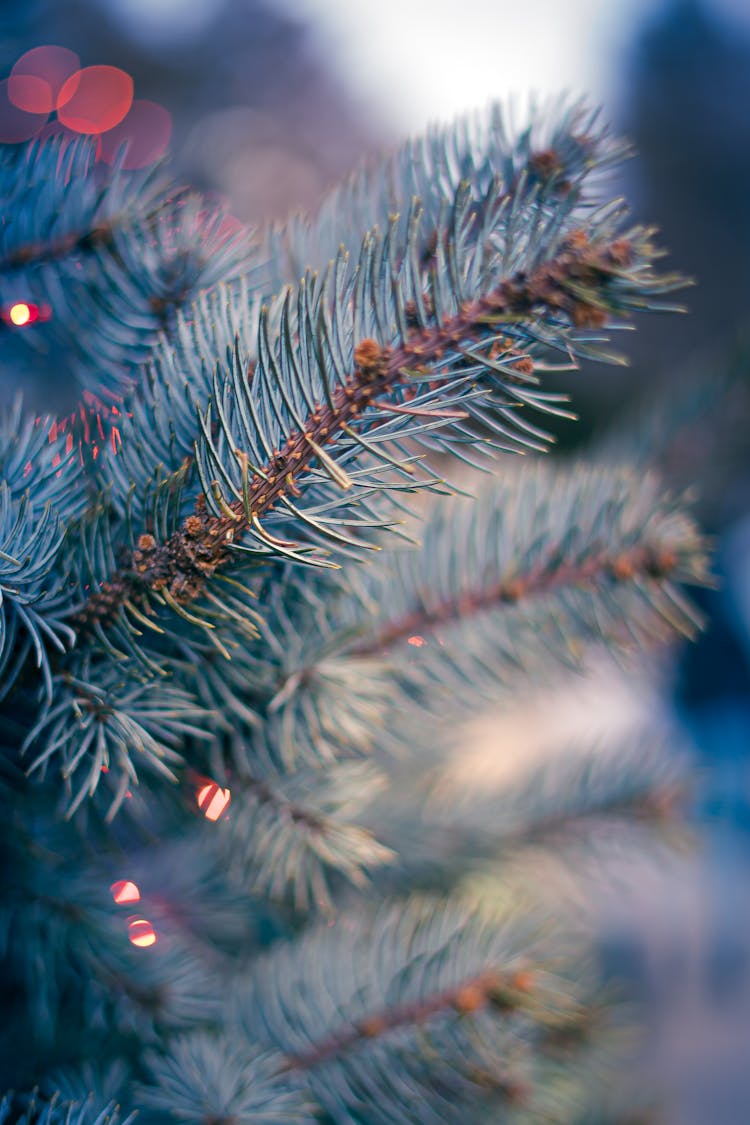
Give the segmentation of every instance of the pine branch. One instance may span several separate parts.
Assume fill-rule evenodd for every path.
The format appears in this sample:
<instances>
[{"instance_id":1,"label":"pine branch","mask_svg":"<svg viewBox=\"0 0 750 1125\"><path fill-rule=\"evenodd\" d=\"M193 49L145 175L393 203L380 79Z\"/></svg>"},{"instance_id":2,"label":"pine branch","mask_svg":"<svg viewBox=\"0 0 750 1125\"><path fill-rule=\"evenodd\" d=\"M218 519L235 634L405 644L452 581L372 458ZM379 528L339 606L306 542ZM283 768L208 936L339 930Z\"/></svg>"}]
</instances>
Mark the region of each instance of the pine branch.
<instances>
[{"instance_id":1,"label":"pine branch","mask_svg":"<svg viewBox=\"0 0 750 1125\"><path fill-rule=\"evenodd\" d=\"M232 785L232 813L229 822L220 826L223 830L219 846L226 856L237 885L274 899L283 899L289 891L296 907L304 911L314 907L328 913L333 909L330 876L341 875L355 886L362 887L367 883L366 873L395 860L395 853L376 839L372 832L349 822L351 815L370 803L384 787L386 778L368 763L344 763L321 771L305 770L274 783L246 778Z\"/></svg>"},{"instance_id":2,"label":"pine branch","mask_svg":"<svg viewBox=\"0 0 750 1125\"><path fill-rule=\"evenodd\" d=\"M144 173L124 174L118 169L111 170L102 184L101 167L96 179L93 174L97 143L86 136L73 139L50 138L20 147L3 146L0 152L0 196L9 203L0 231L0 274L54 262L73 253L90 251L107 243L118 226L131 225L136 218L151 220L165 202L160 170L151 169Z\"/></svg>"},{"instance_id":3,"label":"pine branch","mask_svg":"<svg viewBox=\"0 0 750 1125\"><path fill-rule=\"evenodd\" d=\"M114 793L107 819L111 820L122 803L130 786L138 783L138 764L174 780L173 766L182 760L179 750L186 737L211 741L210 725L211 713L200 707L189 693L182 689L144 676L129 680L124 672L115 665L84 664L79 678L67 673L58 676L53 691L38 720L29 732L21 749L22 755L37 742L41 745L29 768L30 773L39 772L43 778L51 761L59 757L68 800L66 816L71 817L87 795L93 795L104 776Z\"/></svg>"},{"instance_id":4,"label":"pine branch","mask_svg":"<svg viewBox=\"0 0 750 1125\"><path fill-rule=\"evenodd\" d=\"M510 577L492 584L460 591L452 598L423 607L385 625L381 631L370 640L354 648L351 655L363 657L379 654L416 635L418 645L425 643L423 634L505 605L514 605L522 601L552 594L563 588L591 587L597 582L627 583L648 580L662 581L671 577L678 568L679 559L666 548L660 550L646 544L638 544L629 549L617 551L605 550L574 565L558 557L551 560L548 568L541 567L523 576Z\"/></svg>"},{"instance_id":5,"label":"pine branch","mask_svg":"<svg viewBox=\"0 0 750 1125\"><path fill-rule=\"evenodd\" d=\"M591 1009L583 1004L584 989L547 972L543 954L505 918L470 916L469 908L424 900L396 904L374 917L352 912L340 916L332 927L315 928L290 945L278 947L256 965L251 982L238 991L235 1005L240 1028L251 1042L258 1039L286 1055L288 1071L304 1073L311 1092L326 1114L341 1124L357 1121L357 1106L367 1105L368 1120L375 1125L406 1119L423 1122L458 1119L459 1114L509 1108L532 1095L537 1067L543 1063L546 1039L579 1028L591 1020ZM311 962L317 966L314 979L305 971ZM377 969L369 956L377 948ZM440 1058L440 1072L437 1078L433 1063Z\"/></svg>"},{"instance_id":6,"label":"pine branch","mask_svg":"<svg viewBox=\"0 0 750 1125\"><path fill-rule=\"evenodd\" d=\"M665 638L675 631L691 634L699 621L675 584L709 582L705 545L694 526L669 495L661 495L655 476L595 466L550 466L538 462L525 464L518 473L484 482L474 502L461 499L432 504L424 524L424 543L416 552L403 551L385 559L380 573L368 572L370 604L381 608L349 651L362 659L386 655L397 661L411 691L421 681L432 698L432 679L459 672L474 690L485 679L493 694L510 668L532 666L533 657L548 647L554 655L571 660L584 643L598 641L623 646ZM403 662L406 651L415 658L408 666ZM471 644L460 641L471 629Z\"/></svg>"},{"instance_id":7,"label":"pine branch","mask_svg":"<svg viewBox=\"0 0 750 1125\"><path fill-rule=\"evenodd\" d=\"M314 1125L317 1117L301 1083L282 1073L283 1061L277 1054L237 1043L230 1035L211 1037L205 1033L180 1038L170 1043L167 1054L150 1053L146 1060L152 1084L140 1086L137 1099L151 1111L160 1111L169 1119L187 1123L202 1122L207 1125L230 1121L243 1125Z\"/></svg>"},{"instance_id":8,"label":"pine branch","mask_svg":"<svg viewBox=\"0 0 750 1125\"><path fill-rule=\"evenodd\" d=\"M187 605L202 592L207 578L226 565L235 543L247 531L267 549L299 557L293 543L285 544L264 529L261 520L282 502L295 511L289 498L301 495L305 475L315 466L330 475L337 486L347 491L352 479L325 451L371 411L386 411L386 418L375 419L366 431L368 436L389 421L393 412L432 422L467 415L451 406L441 410L440 394L447 398L457 377L454 369L440 367L446 349L464 350L497 339L497 325L505 318L517 320L562 311L581 327L601 326L605 316L607 284L631 258L632 247L621 239L593 245L582 231L574 233L555 257L528 276L519 273L503 281L487 295L469 301L453 316L413 332L400 345L380 347L371 337L360 340L353 349L354 369L308 415L298 428L291 430L282 449L275 449L263 467L253 470L247 453L236 452L242 469L242 498L226 502L217 480L209 487L221 514L206 511L202 503L166 543L160 544L149 534L141 535L128 565L122 567L92 595L74 623L80 628L111 618L125 601L139 601L148 590L161 594L170 604ZM426 394L414 385L414 372L430 371ZM409 387L411 393L394 402L396 390Z\"/></svg>"},{"instance_id":9,"label":"pine branch","mask_svg":"<svg viewBox=\"0 0 750 1125\"><path fill-rule=\"evenodd\" d=\"M119 1106L112 1101L102 1107L97 1104L94 1099L85 1099L81 1101L72 1101L62 1098L56 1094L47 1100L43 1098L36 1091L25 1098L7 1094L0 1102L0 1125L43 1125L131 1125L135 1118L135 1113L122 1115Z\"/></svg>"},{"instance_id":10,"label":"pine branch","mask_svg":"<svg viewBox=\"0 0 750 1125\"><path fill-rule=\"evenodd\" d=\"M468 1015L488 1007L503 1011L512 1011L522 1004L531 986L530 974L521 970L508 974L491 970L481 972L444 991L426 995L418 1001L367 1014L354 1025L344 1028L337 1033L314 1044L306 1053L292 1056L286 1065L291 1069L308 1070L334 1058L339 1058L352 1049L403 1028L413 1029L426 1023L434 1016L449 1013ZM513 1088L509 1085L505 1092L512 1096ZM501 1090L503 1083L498 1080L498 1085Z\"/></svg>"},{"instance_id":11,"label":"pine branch","mask_svg":"<svg viewBox=\"0 0 750 1125\"><path fill-rule=\"evenodd\" d=\"M0 286L7 301L25 299L55 310L48 322L29 332L12 332L0 323L7 336L6 362L28 362L29 349L54 351L58 379L62 360L65 372L103 401L118 402L137 377L137 366L147 360L160 331L171 329L177 310L192 300L203 287L259 269L258 247L238 225L194 192L167 189L156 173L126 173L116 167L103 177L100 164L95 164L96 148L87 138L72 143L58 138L26 146L15 157L0 163L0 194L5 206L5 220L0 227Z\"/></svg>"}]
</instances>

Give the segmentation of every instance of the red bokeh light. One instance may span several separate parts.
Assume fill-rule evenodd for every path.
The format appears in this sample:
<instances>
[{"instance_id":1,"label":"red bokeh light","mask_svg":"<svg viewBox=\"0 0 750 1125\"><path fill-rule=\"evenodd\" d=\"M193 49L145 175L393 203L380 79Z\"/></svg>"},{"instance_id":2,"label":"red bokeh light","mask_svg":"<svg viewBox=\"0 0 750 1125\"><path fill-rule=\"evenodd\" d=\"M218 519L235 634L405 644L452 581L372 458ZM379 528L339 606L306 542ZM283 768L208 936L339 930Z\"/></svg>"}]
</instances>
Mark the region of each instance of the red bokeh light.
<instances>
[{"instance_id":1,"label":"red bokeh light","mask_svg":"<svg viewBox=\"0 0 750 1125\"><path fill-rule=\"evenodd\" d=\"M198 789L196 795L198 805L206 818L213 821L218 820L229 806L231 799L230 789L222 789L216 782L209 782Z\"/></svg>"},{"instance_id":2,"label":"red bokeh light","mask_svg":"<svg viewBox=\"0 0 750 1125\"><path fill-rule=\"evenodd\" d=\"M47 304L40 305L25 301L18 301L0 309L0 316L5 323L16 328L26 327L36 322L49 320L51 316L51 309Z\"/></svg>"},{"instance_id":3,"label":"red bokeh light","mask_svg":"<svg viewBox=\"0 0 750 1125\"><path fill-rule=\"evenodd\" d=\"M140 99L133 102L127 116L117 125L101 135L98 154L101 160L110 165L114 163L121 148L127 145L122 167L131 170L146 167L158 160L167 150L171 134L172 125L170 113L158 103Z\"/></svg>"},{"instance_id":4,"label":"red bokeh light","mask_svg":"<svg viewBox=\"0 0 750 1125\"><path fill-rule=\"evenodd\" d=\"M30 113L20 109L11 102L9 95L9 79L0 82L0 143L14 144L30 140L39 132L47 120L49 113Z\"/></svg>"},{"instance_id":5,"label":"red bokeh light","mask_svg":"<svg viewBox=\"0 0 750 1125\"><path fill-rule=\"evenodd\" d=\"M414 647L421 647L427 644L425 639L421 636L417 635L413 635L408 638L408 644Z\"/></svg>"},{"instance_id":6,"label":"red bokeh light","mask_svg":"<svg viewBox=\"0 0 750 1125\"><path fill-rule=\"evenodd\" d=\"M62 124L79 133L88 134L100 134L115 127L125 118L133 102L133 79L121 69L109 66L92 66L83 69L70 77L63 85L57 100L58 117Z\"/></svg>"},{"instance_id":7,"label":"red bokeh light","mask_svg":"<svg viewBox=\"0 0 750 1125\"><path fill-rule=\"evenodd\" d=\"M140 892L138 886L131 881L124 880L113 883L110 888L115 903L120 904L132 903L140 901Z\"/></svg>"},{"instance_id":8,"label":"red bokeh light","mask_svg":"<svg viewBox=\"0 0 750 1125\"><path fill-rule=\"evenodd\" d=\"M130 942L136 946L144 948L154 945L158 940L156 932L151 922L146 919L133 919L128 926L128 934Z\"/></svg>"},{"instance_id":9,"label":"red bokeh light","mask_svg":"<svg viewBox=\"0 0 750 1125\"><path fill-rule=\"evenodd\" d=\"M20 109L29 113L48 115L62 104L59 96L64 85L68 88L68 97L73 97L78 83L73 81L79 70L79 58L74 52L60 46L46 45L29 50L20 57L13 67L9 78L8 95L11 103Z\"/></svg>"}]
</instances>

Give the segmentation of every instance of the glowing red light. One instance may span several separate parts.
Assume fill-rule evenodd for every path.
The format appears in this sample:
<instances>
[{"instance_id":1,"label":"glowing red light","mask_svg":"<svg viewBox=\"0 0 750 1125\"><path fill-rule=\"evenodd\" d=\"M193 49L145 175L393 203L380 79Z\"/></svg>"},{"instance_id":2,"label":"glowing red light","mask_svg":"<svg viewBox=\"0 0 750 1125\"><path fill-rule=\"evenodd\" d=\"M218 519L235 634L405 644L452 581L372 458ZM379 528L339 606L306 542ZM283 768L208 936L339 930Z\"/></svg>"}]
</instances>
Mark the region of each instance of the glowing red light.
<instances>
[{"instance_id":1,"label":"glowing red light","mask_svg":"<svg viewBox=\"0 0 750 1125\"><path fill-rule=\"evenodd\" d=\"M145 919L134 919L128 924L129 939L132 944L138 947L145 948L154 945L158 940L156 932L151 922Z\"/></svg>"},{"instance_id":2,"label":"glowing red light","mask_svg":"<svg viewBox=\"0 0 750 1125\"><path fill-rule=\"evenodd\" d=\"M133 80L124 70L109 66L91 66L83 69L70 77L63 85L57 99L58 116L62 124L78 133L89 134L100 134L115 127L124 119L133 102Z\"/></svg>"},{"instance_id":3,"label":"glowing red light","mask_svg":"<svg viewBox=\"0 0 750 1125\"><path fill-rule=\"evenodd\" d=\"M228 807L231 800L231 794L229 789L222 789L217 783L211 782L198 789L196 796L198 805L206 818L213 821L218 820Z\"/></svg>"},{"instance_id":4,"label":"glowing red light","mask_svg":"<svg viewBox=\"0 0 750 1125\"><path fill-rule=\"evenodd\" d=\"M24 142L31 139L40 131L47 120L49 113L30 113L20 109L10 101L9 90L9 80L0 81L0 142L12 144Z\"/></svg>"},{"instance_id":5,"label":"glowing red light","mask_svg":"<svg viewBox=\"0 0 750 1125\"><path fill-rule=\"evenodd\" d=\"M427 644L426 640L422 637L418 635L415 635L408 638L408 644L415 647L421 647Z\"/></svg>"},{"instance_id":6,"label":"glowing red light","mask_svg":"<svg viewBox=\"0 0 750 1125\"><path fill-rule=\"evenodd\" d=\"M51 311L48 305L39 305L25 301L18 301L0 310L0 315L6 323L15 327L25 327L38 321L45 321L50 319Z\"/></svg>"},{"instance_id":7,"label":"glowing red light","mask_svg":"<svg viewBox=\"0 0 750 1125\"><path fill-rule=\"evenodd\" d=\"M170 114L164 107L154 102L143 100L135 100L123 121L101 135L98 157L107 164L113 164L122 148L126 148L122 164L122 168L130 170L146 167L158 160L166 151L170 140L172 125Z\"/></svg>"},{"instance_id":8,"label":"glowing red light","mask_svg":"<svg viewBox=\"0 0 750 1125\"><path fill-rule=\"evenodd\" d=\"M36 319L31 306L23 302L19 302L11 306L8 313L9 319L15 326L22 326L32 322Z\"/></svg>"},{"instance_id":9,"label":"glowing red light","mask_svg":"<svg viewBox=\"0 0 750 1125\"><path fill-rule=\"evenodd\" d=\"M138 886L131 881L123 881L114 882L110 888L115 903L120 904L132 903L140 901L141 896Z\"/></svg>"},{"instance_id":10,"label":"glowing red light","mask_svg":"<svg viewBox=\"0 0 750 1125\"><path fill-rule=\"evenodd\" d=\"M79 70L79 59L75 53L63 47L48 45L35 48L22 55L13 66L8 82L8 96L14 106L29 113L49 115L60 103L59 98L62 87L69 82L70 98L75 92L76 87L72 80Z\"/></svg>"}]
</instances>

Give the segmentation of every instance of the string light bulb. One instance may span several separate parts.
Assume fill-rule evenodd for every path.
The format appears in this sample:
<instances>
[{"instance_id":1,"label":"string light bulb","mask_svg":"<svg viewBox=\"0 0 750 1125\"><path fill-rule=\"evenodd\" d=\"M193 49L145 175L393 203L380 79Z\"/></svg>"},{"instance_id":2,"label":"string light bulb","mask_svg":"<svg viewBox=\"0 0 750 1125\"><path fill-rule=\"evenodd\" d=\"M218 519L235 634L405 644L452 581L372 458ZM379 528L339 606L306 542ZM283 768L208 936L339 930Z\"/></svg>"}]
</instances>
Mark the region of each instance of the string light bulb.
<instances>
[{"instance_id":1,"label":"string light bulb","mask_svg":"<svg viewBox=\"0 0 750 1125\"><path fill-rule=\"evenodd\" d=\"M122 880L112 884L110 888L115 904L121 904L132 903L140 901L141 895L138 887L133 881Z\"/></svg>"},{"instance_id":2,"label":"string light bulb","mask_svg":"<svg viewBox=\"0 0 750 1125\"><path fill-rule=\"evenodd\" d=\"M210 782L200 787L196 793L197 803L207 820L217 821L229 806L231 799L230 789L222 789L216 782Z\"/></svg>"},{"instance_id":3,"label":"string light bulb","mask_svg":"<svg viewBox=\"0 0 750 1125\"><path fill-rule=\"evenodd\" d=\"M137 918L130 921L128 927L128 934L131 944L140 948L146 948L156 944L158 938L153 925L148 919Z\"/></svg>"},{"instance_id":4,"label":"string light bulb","mask_svg":"<svg viewBox=\"0 0 750 1125\"><path fill-rule=\"evenodd\" d=\"M0 309L0 316L5 323L16 328L25 327L39 321L49 320L51 316L51 308L47 305L40 305L27 301L16 301Z\"/></svg>"}]
</instances>

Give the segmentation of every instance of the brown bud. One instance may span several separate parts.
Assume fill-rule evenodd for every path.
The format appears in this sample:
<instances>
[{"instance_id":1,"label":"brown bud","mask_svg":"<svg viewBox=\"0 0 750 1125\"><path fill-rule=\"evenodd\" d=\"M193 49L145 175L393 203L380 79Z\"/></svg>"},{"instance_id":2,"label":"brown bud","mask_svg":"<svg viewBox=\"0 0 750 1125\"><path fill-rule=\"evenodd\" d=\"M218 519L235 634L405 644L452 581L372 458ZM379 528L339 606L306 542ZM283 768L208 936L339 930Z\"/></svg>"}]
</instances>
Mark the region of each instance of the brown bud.
<instances>
[{"instance_id":1,"label":"brown bud","mask_svg":"<svg viewBox=\"0 0 750 1125\"><path fill-rule=\"evenodd\" d=\"M524 587L522 582L518 579L514 579L504 584L500 596L503 601L515 602L524 594Z\"/></svg>"},{"instance_id":2,"label":"brown bud","mask_svg":"<svg viewBox=\"0 0 750 1125\"><path fill-rule=\"evenodd\" d=\"M614 578L619 581L628 581L634 578L636 571L633 560L626 556L621 556L610 561L610 570Z\"/></svg>"},{"instance_id":3,"label":"brown bud","mask_svg":"<svg viewBox=\"0 0 750 1125\"><path fill-rule=\"evenodd\" d=\"M459 1012L467 1014L477 1011L484 1007L487 1002L487 996L485 988L478 982L474 982L464 986L458 990L454 998L453 1003L454 1008Z\"/></svg>"},{"instance_id":4,"label":"brown bud","mask_svg":"<svg viewBox=\"0 0 750 1125\"><path fill-rule=\"evenodd\" d=\"M633 256L632 244L626 239L622 238L614 241L608 248L608 257L614 265L621 266L627 266L632 262Z\"/></svg>"},{"instance_id":5,"label":"brown bud","mask_svg":"<svg viewBox=\"0 0 750 1125\"><path fill-rule=\"evenodd\" d=\"M382 1016L371 1016L363 1020L357 1025L359 1033L366 1038L375 1038L384 1033L387 1028L387 1020Z\"/></svg>"},{"instance_id":6,"label":"brown bud","mask_svg":"<svg viewBox=\"0 0 750 1125\"><path fill-rule=\"evenodd\" d=\"M530 1100L532 1092L531 1088L526 1084L519 1081L507 1081L503 1083L503 1092L507 1101L512 1105L517 1105L521 1106Z\"/></svg>"},{"instance_id":7,"label":"brown bud","mask_svg":"<svg viewBox=\"0 0 750 1125\"><path fill-rule=\"evenodd\" d=\"M579 228L572 231L566 238L563 244L563 248L575 251L582 250L589 245L589 240L587 232L583 228Z\"/></svg>"},{"instance_id":8,"label":"brown bud","mask_svg":"<svg viewBox=\"0 0 750 1125\"><path fill-rule=\"evenodd\" d=\"M354 356L355 364L362 370L366 372L370 372L378 368L382 359L382 350L375 340L371 338L365 338L356 345L354 351Z\"/></svg>"},{"instance_id":9,"label":"brown bud","mask_svg":"<svg viewBox=\"0 0 750 1125\"><path fill-rule=\"evenodd\" d=\"M607 315L605 311L595 306L582 302L575 302L570 309L573 322L577 327L588 328L600 328L606 323Z\"/></svg>"},{"instance_id":10,"label":"brown bud","mask_svg":"<svg viewBox=\"0 0 750 1125\"><path fill-rule=\"evenodd\" d=\"M200 585L198 580L189 578L184 575L178 575L170 582L169 592L174 599L179 602L187 602L193 600L200 592Z\"/></svg>"},{"instance_id":11,"label":"brown bud","mask_svg":"<svg viewBox=\"0 0 750 1125\"><path fill-rule=\"evenodd\" d=\"M677 556L674 552L668 549L661 549L649 562L649 572L655 577L661 577L673 571L677 566L678 561Z\"/></svg>"},{"instance_id":12,"label":"brown bud","mask_svg":"<svg viewBox=\"0 0 750 1125\"><path fill-rule=\"evenodd\" d=\"M513 976L511 980L512 987L518 991L525 993L531 991L534 984L534 974L528 970L519 970Z\"/></svg>"},{"instance_id":13,"label":"brown bud","mask_svg":"<svg viewBox=\"0 0 750 1125\"><path fill-rule=\"evenodd\" d=\"M531 358L532 357L524 356L513 362L512 366L515 371L528 376L533 374L534 370L534 364Z\"/></svg>"},{"instance_id":14,"label":"brown bud","mask_svg":"<svg viewBox=\"0 0 750 1125\"><path fill-rule=\"evenodd\" d=\"M551 178L562 170L562 165L559 154L552 147L533 154L530 159L530 165L533 170L541 179L546 180Z\"/></svg>"},{"instance_id":15,"label":"brown bud","mask_svg":"<svg viewBox=\"0 0 750 1125\"><path fill-rule=\"evenodd\" d=\"M140 536L138 540L138 548L140 551L149 552L155 549L156 545L156 540L151 534L145 533Z\"/></svg>"},{"instance_id":16,"label":"brown bud","mask_svg":"<svg viewBox=\"0 0 750 1125\"><path fill-rule=\"evenodd\" d=\"M192 537L198 536L201 532L204 525L199 517L194 515L189 515L185 521L184 527L186 534Z\"/></svg>"}]
</instances>

